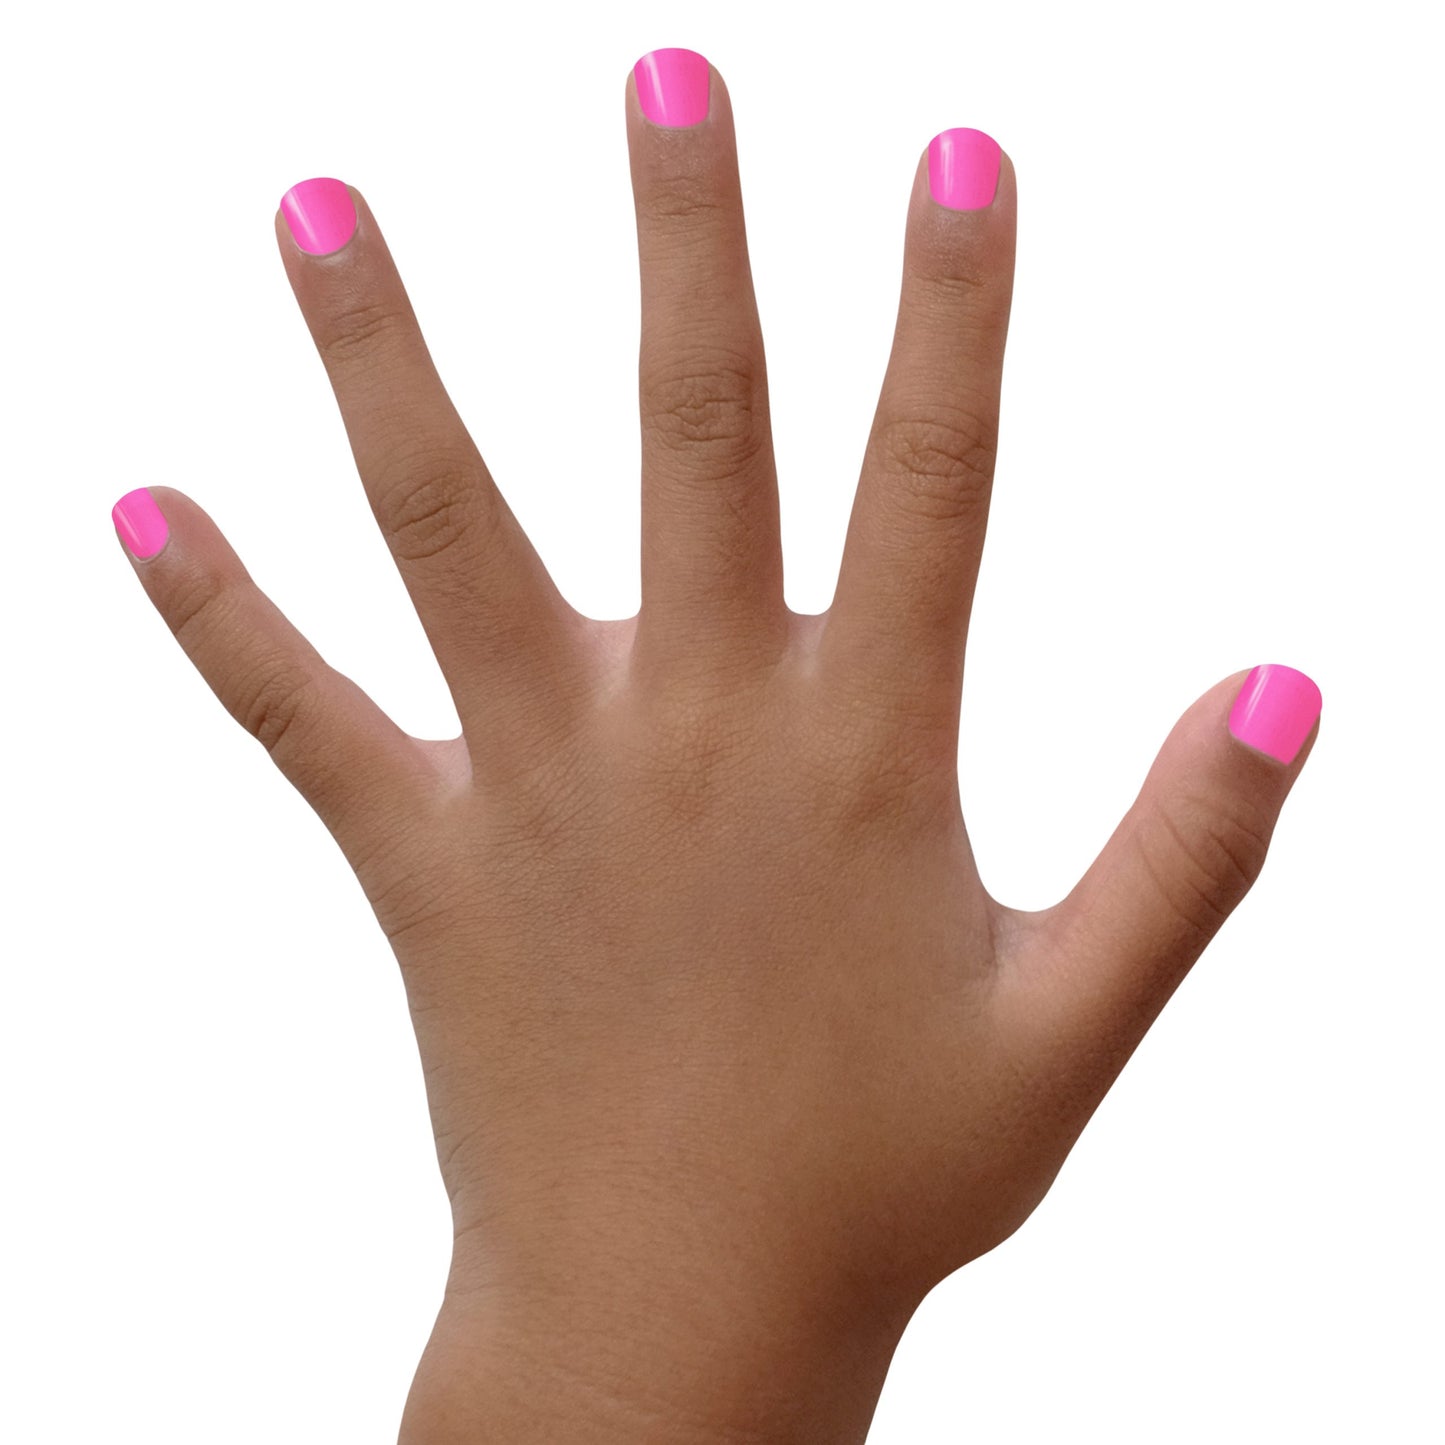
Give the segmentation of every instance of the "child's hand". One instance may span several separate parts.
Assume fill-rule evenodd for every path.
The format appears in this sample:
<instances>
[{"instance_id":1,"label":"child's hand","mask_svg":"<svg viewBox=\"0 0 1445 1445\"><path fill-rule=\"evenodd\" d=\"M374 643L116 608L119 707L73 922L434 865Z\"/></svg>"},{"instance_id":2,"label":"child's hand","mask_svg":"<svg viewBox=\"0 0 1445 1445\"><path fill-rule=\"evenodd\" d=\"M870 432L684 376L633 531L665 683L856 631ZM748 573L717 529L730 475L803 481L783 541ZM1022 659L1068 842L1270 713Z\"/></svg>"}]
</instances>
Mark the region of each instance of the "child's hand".
<instances>
[{"instance_id":1,"label":"child's hand","mask_svg":"<svg viewBox=\"0 0 1445 1445\"><path fill-rule=\"evenodd\" d=\"M360 193L325 179L289 191L276 224L284 265L332 381L366 490L449 683L465 732L447 744L411 739L313 651L255 586L205 513L176 490L130 493L115 513L145 588L204 678L318 811L351 861L402 964L457 1238L447 1298L408 1406L404 1440L861 1440L904 1323L933 1284L1010 1235L1039 1202L1090 1114L1183 975L1259 873L1275 819L1313 741L1320 694L1299 672L1267 666L1223 679L1186 712L1113 839L1066 901L1031 915L996 904L978 880L957 793L957 736L965 637L987 514L1014 254L1015 180L1010 161L979 131L945 131L918 160L897 332L830 612L804 618L785 607L763 347L751 285L728 92L700 56L663 50L641 60L625 91L642 269L642 610L626 622L587 620L565 603L513 517L439 382L376 221Z\"/></svg>"}]
</instances>

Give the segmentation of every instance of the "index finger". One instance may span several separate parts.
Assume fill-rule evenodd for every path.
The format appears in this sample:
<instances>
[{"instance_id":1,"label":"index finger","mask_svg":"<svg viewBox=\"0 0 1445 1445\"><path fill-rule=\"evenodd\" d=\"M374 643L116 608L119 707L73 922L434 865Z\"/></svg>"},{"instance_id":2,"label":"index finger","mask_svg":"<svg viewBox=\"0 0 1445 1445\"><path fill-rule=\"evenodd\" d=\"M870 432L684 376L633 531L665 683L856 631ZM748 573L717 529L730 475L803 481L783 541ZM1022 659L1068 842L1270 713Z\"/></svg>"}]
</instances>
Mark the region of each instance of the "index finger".
<instances>
[{"instance_id":1,"label":"index finger","mask_svg":"<svg viewBox=\"0 0 1445 1445\"><path fill-rule=\"evenodd\" d=\"M980 131L956 128L936 136L917 166L907 226L902 293L894 340L850 521L837 590L820 645L823 672L846 695L879 697L886 711L922 721L940 746L939 762L954 769L965 642L984 538L994 469L1003 360L1012 293L1016 202L1013 167L996 142Z\"/></svg>"}]
</instances>

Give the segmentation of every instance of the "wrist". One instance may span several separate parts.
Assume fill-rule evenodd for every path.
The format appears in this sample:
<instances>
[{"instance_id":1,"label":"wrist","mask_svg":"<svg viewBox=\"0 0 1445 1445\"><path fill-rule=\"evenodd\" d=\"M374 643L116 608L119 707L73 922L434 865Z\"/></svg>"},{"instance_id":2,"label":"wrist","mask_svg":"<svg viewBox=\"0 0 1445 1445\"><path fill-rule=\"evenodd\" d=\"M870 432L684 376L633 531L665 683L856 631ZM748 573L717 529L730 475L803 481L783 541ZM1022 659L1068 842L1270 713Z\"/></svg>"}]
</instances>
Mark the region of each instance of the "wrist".
<instances>
[{"instance_id":1,"label":"wrist","mask_svg":"<svg viewBox=\"0 0 1445 1445\"><path fill-rule=\"evenodd\" d=\"M676 1445L780 1445L827 1440L832 1445L863 1445L891 1359L913 1307L859 1309L856 1301L783 1293L738 1262L711 1272L654 1265L646 1274L604 1279L556 1268L547 1280L520 1292L498 1272L456 1269L408 1399L398 1445L475 1445L479 1441L638 1445L653 1441Z\"/></svg>"}]
</instances>

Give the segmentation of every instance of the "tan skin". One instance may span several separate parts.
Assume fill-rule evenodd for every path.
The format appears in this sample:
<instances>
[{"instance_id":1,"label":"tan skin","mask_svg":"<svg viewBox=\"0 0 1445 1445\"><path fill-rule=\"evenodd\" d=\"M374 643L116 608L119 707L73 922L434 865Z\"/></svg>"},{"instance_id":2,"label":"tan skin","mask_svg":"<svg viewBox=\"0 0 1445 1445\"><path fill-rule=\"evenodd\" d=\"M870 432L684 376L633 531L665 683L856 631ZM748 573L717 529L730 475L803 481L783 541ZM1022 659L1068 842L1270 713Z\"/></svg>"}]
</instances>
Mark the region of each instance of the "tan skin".
<instances>
[{"instance_id":1,"label":"tan skin","mask_svg":"<svg viewBox=\"0 0 1445 1445\"><path fill-rule=\"evenodd\" d=\"M934 1284L1007 1238L1039 1203L1085 1123L1188 968L1258 875L1276 817L1314 739L1288 767L1232 738L1225 719L1247 669L1212 687L1181 718L1116 834L1067 900L1038 914L999 905L979 882L957 792L957 747L965 636L986 524L1014 255L1015 174L1006 155L992 206L956 212L933 203L921 154L909 211L898 328L862 470L833 606L816 618L786 608L763 348L749 270L729 96L715 70L709 119L686 131L647 123L629 74L625 98L641 258L642 610L623 622L583 618L560 596L444 394L372 211L356 191L357 234L331 256L302 253L277 213L280 255L335 389L365 488L454 695L464 734L444 743L406 736L353 683L330 669L260 592L205 513L177 490L153 488L171 530L165 550L136 566L144 587L207 682L314 806L353 865L403 969L456 1236L447 1294L404 1412L402 1445L490 1442L859 1442L865 1437L892 1353L913 1310Z\"/></svg>"}]
</instances>

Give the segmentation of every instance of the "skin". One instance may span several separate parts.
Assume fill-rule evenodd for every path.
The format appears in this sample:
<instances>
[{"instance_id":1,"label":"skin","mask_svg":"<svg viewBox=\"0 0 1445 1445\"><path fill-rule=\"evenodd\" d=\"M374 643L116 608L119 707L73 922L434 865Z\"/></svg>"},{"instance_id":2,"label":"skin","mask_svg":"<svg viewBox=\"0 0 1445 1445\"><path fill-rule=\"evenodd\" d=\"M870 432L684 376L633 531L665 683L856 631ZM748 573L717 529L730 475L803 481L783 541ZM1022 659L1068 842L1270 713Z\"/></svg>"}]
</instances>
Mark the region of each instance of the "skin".
<instances>
[{"instance_id":1,"label":"skin","mask_svg":"<svg viewBox=\"0 0 1445 1445\"><path fill-rule=\"evenodd\" d=\"M1212 687L1177 723L1117 833L1065 901L1037 914L1002 907L980 884L959 802L956 756L965 638L988 512L1014 253L1016 176L1005 155L993 206L963 213L933 203L921 153L910 206L897 333L862 469L834 603L820 618L786 608L764 356L748 263L729 94L713 70L711 117L688 131L646 123L629 74L625 99L641 258L642 610L625 622L586 619L560 597L441 387L374 215L357 191L358 232L329 257L302 253L277 213L280 255L337 395L364 486L453 693L464 734L445 743L408 737L316 653L257 588L205 512L177 490L153 488L171 530L163 552L134 566L147 592L208 684L316 809L355 869L403 970L455 1232L451 1279L400 1426L403 1445L478 1441L861 1442L904 1325L934 1284L1001 1242L1027 1218L1149 1024L1260 871L1274 822L1315 738L1288 767L1234 740L1225 723L1244 670Z\"/></svg>"}]
</instances>

